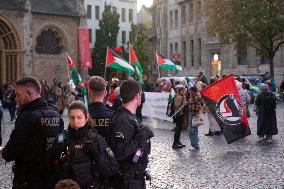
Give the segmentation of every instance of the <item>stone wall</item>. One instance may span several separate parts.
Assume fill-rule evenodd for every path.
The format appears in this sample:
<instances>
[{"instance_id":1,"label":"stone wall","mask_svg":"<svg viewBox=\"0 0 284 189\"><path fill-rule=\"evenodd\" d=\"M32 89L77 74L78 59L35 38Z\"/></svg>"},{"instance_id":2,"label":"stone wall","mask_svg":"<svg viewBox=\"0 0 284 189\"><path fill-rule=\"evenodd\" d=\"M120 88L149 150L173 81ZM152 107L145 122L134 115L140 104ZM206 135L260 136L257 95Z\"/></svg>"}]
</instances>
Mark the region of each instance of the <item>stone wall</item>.
<instances>
[{"instance_id":1,"label":"stone wall","mask_svg":"<svg viewBox=\"0 0 284 189\"><path fill-rule=\"evenodd\" d=\"M33 42L35 47L37 42L37 38L43 30L49 28L53 28L57 30L60 34L63 39L63 48L60 54L58 55L39 54L33 49L34 64L33 65L33 74L40 79L45 79L50 83L54 78L65 83L68 77L68 70L65 57L65 52L69 52L68 53L76 63L78 65L79 60L78 55L77 28L78 20L79 19L70 17L62 17L47 15L38 14L33 16Z\"/></svg>"}]
</instances>

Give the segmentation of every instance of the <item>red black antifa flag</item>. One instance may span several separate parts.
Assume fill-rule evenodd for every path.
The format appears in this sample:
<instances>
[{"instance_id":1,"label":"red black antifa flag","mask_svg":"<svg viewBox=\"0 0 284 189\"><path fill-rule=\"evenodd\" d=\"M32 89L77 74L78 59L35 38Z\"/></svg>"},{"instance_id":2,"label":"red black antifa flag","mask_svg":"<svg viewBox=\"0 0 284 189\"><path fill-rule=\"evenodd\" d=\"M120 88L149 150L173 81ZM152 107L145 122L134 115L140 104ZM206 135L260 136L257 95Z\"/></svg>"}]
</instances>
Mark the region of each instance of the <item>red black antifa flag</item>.
<instances>
[{"instance_id":1,"label":"red black antifa flag","mask_svg":"<svg viewBox=\"0 0 284 189\"><path fill-rule=\"evenodd\" d=\"M226 139L229 144L239 139L247 136L251 134L251 133L245 109L242 105L240 97L236 87L235 81L233 75L230 75L220 80L201 91L201 95L214 117L218 123Z\"/></svg>"}]
</instances>

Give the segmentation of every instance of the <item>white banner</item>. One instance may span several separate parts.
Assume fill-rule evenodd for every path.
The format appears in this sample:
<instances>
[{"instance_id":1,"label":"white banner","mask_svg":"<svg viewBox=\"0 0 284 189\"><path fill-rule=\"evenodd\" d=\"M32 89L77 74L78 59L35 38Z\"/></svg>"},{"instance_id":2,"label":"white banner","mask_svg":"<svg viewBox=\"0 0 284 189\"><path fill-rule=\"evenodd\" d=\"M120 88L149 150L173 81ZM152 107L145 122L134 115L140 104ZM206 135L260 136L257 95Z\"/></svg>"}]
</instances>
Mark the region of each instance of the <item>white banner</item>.
<instances>
[{"instance_id":1,"label":"white banner","mask_svg":"<svg viewBox=\"0 0 284 189\"><path fill-rule=\"evenodd\" d=\"M143 104L142 115L147 117L158 118L156 119L166 120L172 122L172 118L171 118L166 115L169 93L150 92L145 92L145 103Z\"/></svg>"}]
</instances>

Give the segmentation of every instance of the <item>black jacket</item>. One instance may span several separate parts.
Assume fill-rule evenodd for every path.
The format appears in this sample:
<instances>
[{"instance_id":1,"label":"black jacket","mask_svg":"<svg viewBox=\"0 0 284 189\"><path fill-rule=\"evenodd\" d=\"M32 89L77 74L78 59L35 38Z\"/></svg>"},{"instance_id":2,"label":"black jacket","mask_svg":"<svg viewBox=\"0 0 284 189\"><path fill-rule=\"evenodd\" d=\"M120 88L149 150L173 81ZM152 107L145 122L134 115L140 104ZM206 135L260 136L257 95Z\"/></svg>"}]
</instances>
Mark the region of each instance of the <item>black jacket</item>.
<instances>
[{"instance_id":1,"label":"black jacket","mask_svg":"<svg viewBox=\"0 0 284 189\"><path fill-rule=\"evenodd\" d=\"M65 177L70 178L75 180L79 183L82 188L89 188L91 184L99 189L101 185L100 180L107 177L114 175L118 170L119 166L116 160L112 151L108 146L106 142L103 137L99 135L89 126L85 125L84 127L77 129L69 127L65 134L66 138L64 143L64 149L66 150L68 145L68 155L67 159L69 170ZM85 163L93 165L91 169L91 176L87 174L90 174L86 168ZM79 176L74 174L75 169L80 172ZM87 184L89 181L90 185ZM84 183L84 185L81 184Z\"/></svg>"},{"instance_id":2,"label":"black jacket","mask_svg":"<svg viewBox=\"0 0 284 189\"><path fill-rule=\"evenodd\" d=\"M102 102L93 102L95 103L90 103L88 107L90 116L91 119L93 120L92 127L97 130L97 133L104 137L108 143L109 133L109 127L113 113L113 111L106 108Z\"/></svg>"},{"instance_id":3,"label":"black jacket","mask_svg":"<svg viewBox=\"0 0 284 189\"><path fill-rule=\"evenodd\" d=\"M15 127L11 134L10 138L3 150L2 156L7 162L11 161L15 161L14 172L14 179L22 179L21 177L25 175L30 175L31 177L35 177L43 174L47 174L46 167L46 155L52 147L57 136L63 130L64 124L62 119L56 110L56 108L47 104L42 98L39 98L27 104L19 110L17 119L15 123ZM44 171L46 173L41 173Z\"/></svg>"},{"instance_id":4,"label":"black jacket","mask_svg":"<svg viewBox=\"0 0 284 189\"><path fill-rule=\"evenodd\" d=\"M274 135L278 134L277 122L276 113L276 107L277 101L275 95L270 91L264 91L259 93L256 99L255 104L257 107L257 117L258 115L257 124L257 133L259 136L270 135Z\"/></svg>"},{"instance_id":5,"label":"black jacket","mask_svg":"<svg viewBox=\"0 0 284 189\"><path fill-rule=\"evenodd\" d=\"M121 170L132 170L134 169L145 170L148 164L148 155L150 152L150 140L145 138L141 139L137 134L138 134L136 130L143 127L139 120L137 119L136 115L131 113L130 111L123 107L120 107L114 115L112 121L111 127L110 142L110 146L115 154L116 158L119 162ZM143 146L143 153L142 157L138 161L138 163L134 163L132 160L137 150Z\"/></svg>"}]
</instances>

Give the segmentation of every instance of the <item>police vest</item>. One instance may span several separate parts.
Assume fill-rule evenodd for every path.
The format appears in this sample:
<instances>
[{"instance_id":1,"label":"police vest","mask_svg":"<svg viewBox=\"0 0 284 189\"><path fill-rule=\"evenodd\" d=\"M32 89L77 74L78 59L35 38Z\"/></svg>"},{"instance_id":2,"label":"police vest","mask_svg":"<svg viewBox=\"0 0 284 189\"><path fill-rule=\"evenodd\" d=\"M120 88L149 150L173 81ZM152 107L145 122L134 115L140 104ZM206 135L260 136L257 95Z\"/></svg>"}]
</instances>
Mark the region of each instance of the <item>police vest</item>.
<instances>
[{"instance_id":1,"label":"police vest","mask_svg":"<svg viewBox=\"0 0 284 189\"><path fill-rule=\"evenodd\" d=\"M79 184L81 188L95 188L95 186L99 183L96 183L96 175L94 169L95 162L91 160L84 148L84 142L80 140L76 140L78 141L73 141L66 145L66 150L64 156L63 163L65 167L63 169L68 172L67 174L67 178L70 178L74 180Z\"/></svg>"}]
</instances>

